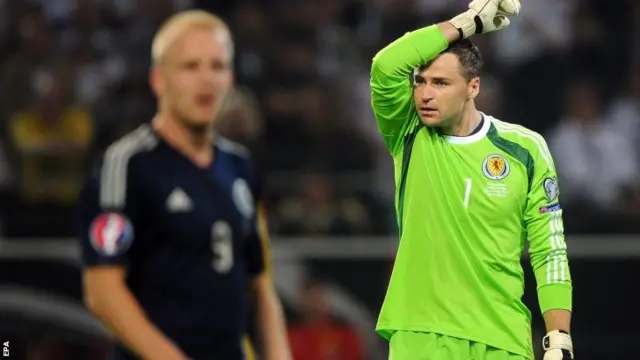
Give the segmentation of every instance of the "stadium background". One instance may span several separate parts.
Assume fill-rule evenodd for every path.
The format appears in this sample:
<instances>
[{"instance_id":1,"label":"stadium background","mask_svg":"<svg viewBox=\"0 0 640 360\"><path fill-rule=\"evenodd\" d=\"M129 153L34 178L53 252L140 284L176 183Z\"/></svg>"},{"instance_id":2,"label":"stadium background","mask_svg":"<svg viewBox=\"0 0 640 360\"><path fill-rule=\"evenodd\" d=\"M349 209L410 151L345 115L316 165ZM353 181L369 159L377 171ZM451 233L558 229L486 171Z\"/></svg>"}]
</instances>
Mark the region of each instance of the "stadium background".
<instances>
[{"instance_id":1,"label":"stadium background","mask_svg":"<svg viewBox=\"0 0 640 360\"><path fill-rule=\"evenodd\" d=\"M380 140L368 103L368 71L372 55L385 44L409 30L445 19L465 8L467 0L274 0L265 1L129 0L0 0L0 226L0 341L10 341L11 358L48 359L102 359L110 344L105 333L81 306L76 244L73 238L73 209L78 188L87 172L87 164L117 137L153 116L155 104L147 85L150 41L159 23L176 10L192 7L208 9L226 18L235 33L238 88L219 122L221 133L250 147L268 174L268 204L276 280L291 324L306 318L314 299L327 298L333 316L356 332L368 359L385 359L385 346L372 330L385 289L395 246L392 164ZM475 38L487 62L478 106L481 110L534 129L546 136L560 171L567 238L575 286L573 331L578 359L640 359L639 298L635 292L640 285L640 177L640 2L633 0L523 0L522 14L506 32ZM544 329L537 307L531 269L524 258L527 281L526 302L533 310L536 347ZM42 139L34 135L37 117L46 120L50 132ZM312 293L300 292L307 278L319 280L322 286ZM49 146L45 154L29 150L40 142Z\"/></svg>"}]
</instances>

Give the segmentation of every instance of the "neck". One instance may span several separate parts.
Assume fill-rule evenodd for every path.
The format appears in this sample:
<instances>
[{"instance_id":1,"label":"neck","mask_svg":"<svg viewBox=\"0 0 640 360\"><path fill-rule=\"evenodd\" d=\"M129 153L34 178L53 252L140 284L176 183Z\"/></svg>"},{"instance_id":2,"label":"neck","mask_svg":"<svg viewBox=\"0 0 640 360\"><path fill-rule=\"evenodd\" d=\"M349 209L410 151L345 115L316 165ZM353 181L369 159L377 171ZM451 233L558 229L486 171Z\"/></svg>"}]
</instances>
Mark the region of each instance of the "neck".
<instances>
[{"instance_id":1,"label":"neck","mask_svg":"<svg viewBox=\"0 0 640 360\"><path fill-rule=\"evenodd\" d=\"M208 166L213 160L213 154L212 150L213 142L213 130L203 131L193 131L183 124L179 122L176 118L165 113L158 113L152 122L153 129L170 145L190 159L199 166L204 167Z\"/></svg>"},{"instance_id":2,"label":"neck","mask_svg":"<svg viewBox=\"0 0 640 360\"><path fill-rule=\"evenodd\" d=\"M462 137L466 136L470 134L477 128L480 123L481 119L481 114L477 110L471 101L464 109L462 113L458 119L453 121L451 125L442 127L442 132L447 135Z\"/></svg>"}]
</instances>

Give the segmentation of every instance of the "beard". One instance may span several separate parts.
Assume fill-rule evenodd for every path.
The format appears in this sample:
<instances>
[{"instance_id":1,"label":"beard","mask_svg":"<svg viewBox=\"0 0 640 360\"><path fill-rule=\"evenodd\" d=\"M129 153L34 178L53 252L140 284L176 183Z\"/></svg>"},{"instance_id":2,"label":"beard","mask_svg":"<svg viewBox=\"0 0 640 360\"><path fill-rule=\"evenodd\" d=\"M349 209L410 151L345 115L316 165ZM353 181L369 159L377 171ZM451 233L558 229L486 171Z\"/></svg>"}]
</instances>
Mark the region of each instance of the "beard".
<instances>
[{"instance_id":1,"label":"beard","mask_svg":"<svg viewBox=\"0 0 640 360\"><path fill-rule=\"evenodd\" d=\"M195 137L201 137L208 134L213 128L213 121L209 122L202 122L192 119L178 109L174 107L174 113L178 123L185 129Z\"/></svg>"},{"instance_id":2,"label":"beard","mask_svg":"<svg viewBox=\"0 0 640 360\"><path fill-rule=\"evenodd\" d=\"M183 117L178 117L178 122L194 136L201 136L206 134L213 128L213 124L195 122Z\"/></svg>"}]
</instances>

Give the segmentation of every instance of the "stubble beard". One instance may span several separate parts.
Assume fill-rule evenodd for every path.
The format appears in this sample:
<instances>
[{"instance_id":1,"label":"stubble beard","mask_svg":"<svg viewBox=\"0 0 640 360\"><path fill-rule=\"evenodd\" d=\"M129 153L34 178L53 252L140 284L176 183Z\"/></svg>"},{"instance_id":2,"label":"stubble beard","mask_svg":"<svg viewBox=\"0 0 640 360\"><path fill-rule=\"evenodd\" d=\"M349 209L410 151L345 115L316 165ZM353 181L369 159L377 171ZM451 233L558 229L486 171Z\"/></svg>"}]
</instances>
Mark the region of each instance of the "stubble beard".
<instances>
[{"instance_id":1,"label":"stubble beard","mask_svg":"<svg viewBox=\"0 0 640 360\"><path fill-rule=\"evenodd\" d=\"M210 134L213 128L213 121L209 122L202 123L189 118L185 113L181 111L177 108L174 108L174 114L177 122L195 138L200 138L209 134Z\"/></svg>"}]
</instances>

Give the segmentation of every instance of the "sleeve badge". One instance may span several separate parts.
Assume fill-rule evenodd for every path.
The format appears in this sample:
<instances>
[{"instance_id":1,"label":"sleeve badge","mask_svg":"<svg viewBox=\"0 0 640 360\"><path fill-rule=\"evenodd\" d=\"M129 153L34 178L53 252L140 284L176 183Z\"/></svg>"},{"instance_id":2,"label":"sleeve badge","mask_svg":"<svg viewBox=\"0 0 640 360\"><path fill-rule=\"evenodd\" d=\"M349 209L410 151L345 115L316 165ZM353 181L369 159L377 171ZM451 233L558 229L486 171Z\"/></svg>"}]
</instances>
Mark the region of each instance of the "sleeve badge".
<instances>
[{"instance_id":1,"label":"sleeve badge","mask_svg":"<svg viewBox=\"0 0 640 360\"><path fill-rule=\"evenodd\" d=\"M133 239L133 228L130 221L124 215L117 213L101 213L91 223L89 238L92 246L101 256L116 256L121 254L129 248Z\"/></svg>"},{"instance_id":2,"label":"sleeve badge","mask_svg":"<svg viewBox=\"0 0 640 360\"><path fill-rule=\"evenodd\" d=\"M546 178L543 183L544 190L547 198L550 202L551 201L557 198L559 194L559 188L557 184L557 180L554 178Z\"/></svg>"}]
</instances>

